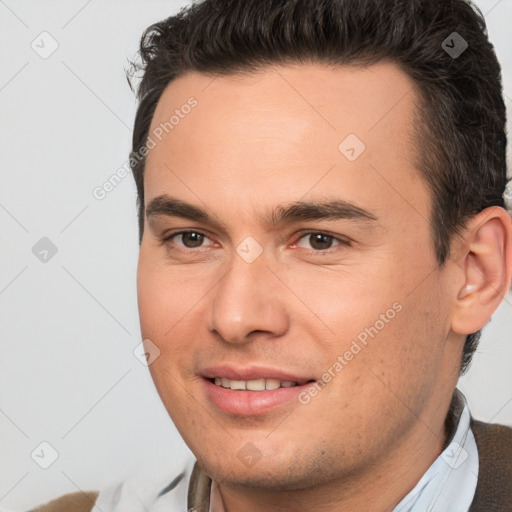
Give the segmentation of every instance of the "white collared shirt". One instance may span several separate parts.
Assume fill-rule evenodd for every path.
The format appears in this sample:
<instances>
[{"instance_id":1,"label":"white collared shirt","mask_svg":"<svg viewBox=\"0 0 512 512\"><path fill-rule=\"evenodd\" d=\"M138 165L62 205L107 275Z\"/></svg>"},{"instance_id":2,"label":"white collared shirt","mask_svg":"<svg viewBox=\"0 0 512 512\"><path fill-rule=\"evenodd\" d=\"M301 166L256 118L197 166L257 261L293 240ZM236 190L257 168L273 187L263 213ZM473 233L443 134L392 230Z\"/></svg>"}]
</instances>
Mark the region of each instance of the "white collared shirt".
<instances>
[{"instance_id":1,"label":"white collared shirt","mask_svg":"<svg viewBox=\"0 0 512 512\"><path fill-rule=\"evenodd\" d=\"M474 497L476 490L479 468L479 458L476 442L470 426L471 415L464 395L457 388L455 391L464 405L460 415L455 433L450 443L433 463L416 485L393 510L393 512L468 512Z\"/></svg>"}]
</instances>

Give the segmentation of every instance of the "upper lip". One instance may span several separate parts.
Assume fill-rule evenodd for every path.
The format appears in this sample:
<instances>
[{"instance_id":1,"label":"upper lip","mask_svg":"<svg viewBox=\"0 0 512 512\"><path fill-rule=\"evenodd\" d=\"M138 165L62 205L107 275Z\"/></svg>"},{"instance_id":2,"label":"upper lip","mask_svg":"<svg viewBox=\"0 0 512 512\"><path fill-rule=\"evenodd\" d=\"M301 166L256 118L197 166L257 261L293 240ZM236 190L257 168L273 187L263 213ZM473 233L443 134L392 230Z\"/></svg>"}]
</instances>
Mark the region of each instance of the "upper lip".
<instances>
[{"instance_id":1,"label":"upper lip","mask_svg":"<svg viewBox=\"0 0 512 512\"><path fill-rule=\"evenodd\" d=\"M257 366L244 367L227 364L219 364L221 365L210 366L199 372L204 377L210 379L217 377L223 377L232 380L239 380L246 381L262 379L276 379L282 381L293 381L302 384L314 379L310 377L299 375L295 373L279 369L269 367Z\"/></svg>"}]
</instances>

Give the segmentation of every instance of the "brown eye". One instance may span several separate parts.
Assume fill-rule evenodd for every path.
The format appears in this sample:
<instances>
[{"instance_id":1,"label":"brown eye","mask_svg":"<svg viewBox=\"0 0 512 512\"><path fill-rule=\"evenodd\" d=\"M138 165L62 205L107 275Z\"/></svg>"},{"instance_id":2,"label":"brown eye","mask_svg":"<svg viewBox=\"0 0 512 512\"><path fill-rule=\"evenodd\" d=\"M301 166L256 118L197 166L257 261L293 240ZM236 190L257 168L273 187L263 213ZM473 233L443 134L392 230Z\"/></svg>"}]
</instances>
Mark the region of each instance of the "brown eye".
<instances>
[{"instance_id":1,"label":"brown eye","mask_svg":"<svg viewBox=\"0 0 512 512\"><path fill-rule=\"evenodd\" d=\"M182 237L181 238L183 245L188 248L193 248L201 246L205 238L203 234L196 232L191 231L189 232L185 232L177 235Z\"/></svg>"},{"instance_id":2,"label":"brown eye","mask_svg":"<svg viewBox=\"0 0 512 512\"><path fill-rule=\"evenodd\" d=\"M206 234L202 232L191 229L189 230L184 230L169 234L165 234L161 239L161 245L165 246L170 251L179 251L190 254L195 253L201 253L208 249L219 248L218 244L214 241ZM200 249L202 251L196 250L193 249Z\"/></svg>"},{"instance_id":3,"label":"brown eye","mask_svg":"<svg viewBox=\"0 0 512 512\"><path fill-rule=\"evenodd\" d=\"M320 232L310 232L305 234L298 240L297 246L304 248L309 249L320 252L328 250L339 245L348 245L348 243L333 236L326 233Z\"/></svg>"},{"instance_id":4,"label":"brown eye","mask_svg":"<svg viewBox=\"0 0 512 512\"><path fill-rule=\"evenodd\" d=\"M333 241L333 237L325 234L319 233L309 234L309 242L312 248L316 250L322 250L329 249L332 245Z\"/></svg>"}]
</instances>

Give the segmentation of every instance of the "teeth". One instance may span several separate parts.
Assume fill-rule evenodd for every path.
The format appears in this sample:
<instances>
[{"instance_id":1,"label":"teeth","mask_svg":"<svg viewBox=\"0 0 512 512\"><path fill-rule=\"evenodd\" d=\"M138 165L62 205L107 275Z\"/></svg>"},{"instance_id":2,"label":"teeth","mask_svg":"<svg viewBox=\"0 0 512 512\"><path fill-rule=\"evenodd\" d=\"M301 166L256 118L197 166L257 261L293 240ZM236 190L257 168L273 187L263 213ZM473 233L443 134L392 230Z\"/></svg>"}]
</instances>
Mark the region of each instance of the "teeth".
<instances>
[{"instance_id":1,"label":"teeth","mask_svg":"<svg viewBox=\"0 0 512 512\"><path fill-rule=\"evenodd\" d=\"M245 390L246 388L246 381L244 381L232 380L231 382L231 386L230 386L232 390Z\"/></svg>"},{"instance_id":2,"label":"teeth","mask_svg":"<svg viewBox=\"0 0 512 512\"><path fill-rule=\"evenodd\" d=\"M234 390L248 390L253 391L274 390L283 387L292 387L298 385L298 383L294 381L281 381L277 379L259 379L248 381L236 380L232 380L225 378L216 377L213 382L218 386Z\"/></svg>"},{"instance_id":3,"label":"teeth","mask_svg":"<svg viewBox=\"0 0 512 512\"><path fill-rule=\"evenodd\" d=\"M246 385L246 389L248 390L255 391L261 391L265 390L266 385L265 383L265 379L257 379L259 380L255 380L247 381Z\"/></svg>"},{"instance_id":4,"label":"teeth","mask_svg":"<svg viewBox=\"0 0 512 512\"><path fill-rule=\"evenodd\" d=\"M276 379L266 379L266 388L267 390L271 390L278 389L280 386L280 381Z\"/></svg>"}]
</instances>

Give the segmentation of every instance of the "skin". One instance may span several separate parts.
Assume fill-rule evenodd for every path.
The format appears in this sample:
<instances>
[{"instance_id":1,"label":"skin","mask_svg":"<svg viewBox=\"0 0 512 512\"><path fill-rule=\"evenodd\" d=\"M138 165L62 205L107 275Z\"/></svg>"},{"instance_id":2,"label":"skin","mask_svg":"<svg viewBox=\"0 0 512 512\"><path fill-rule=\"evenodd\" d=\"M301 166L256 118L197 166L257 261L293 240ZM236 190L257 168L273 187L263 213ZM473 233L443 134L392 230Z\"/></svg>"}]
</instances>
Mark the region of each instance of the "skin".
<instances>
[{"instance_id":1,"label":"skin","mask_svg":"<svg viewBox=\"0 0 512 512\"><path fill-rule=\"evenodd\" d=\"M138 268L138 294L142 334L162 351L149 368L157 389L176 427L208 475L218 482L227 512L360 510L388 512L410 491L441 452L446 440L444 421L457 380L465 335L484 326L498 305L510 281L510 221L503 209L491 208L476 216L454 244L453 255L441 269L435 258L430 229L431 195L414 164L418 151L413 137L417 97L412 81L393 64L383 62L365 68L347 67L329 68L319 64L266 67L256 73L214 77L191 71L169 84L158 103L150 132L194 96L199 104L149 152L144 181L146 206L159 196L168 195L207 210L218 224L159 214L146 218ZM402 308L307 405L294 400L260 416L239 416L221 411L205 396L200 369L226 361L241 366L257 364L319 379L348 350L356 336L372 325L396 303ZM344 200L371 213L376 220L324 219L267 224L264 216L270 209L296 201L318 202L333 199ZM365 143L366 150L352 163L337 148L350 133ZM237 246L250 235L264 251L250 264L237 253ZM248 468L236 455L250 441L262 457ZM180 235L161 241L184 229L206 234L199 247L190 247L191 239ZM335 236L329 249L318 248L308 231Z\"/></svg>"}]
</instances>

